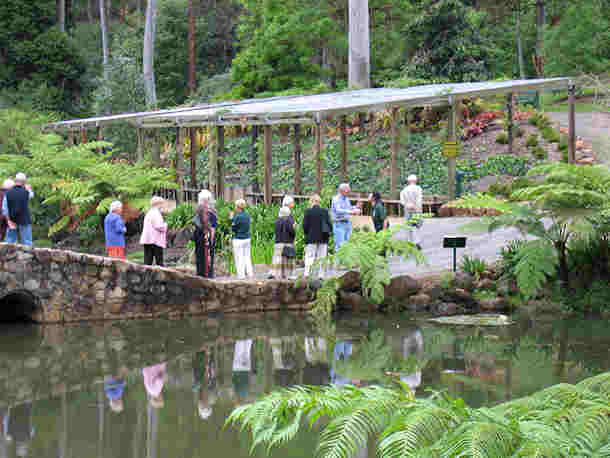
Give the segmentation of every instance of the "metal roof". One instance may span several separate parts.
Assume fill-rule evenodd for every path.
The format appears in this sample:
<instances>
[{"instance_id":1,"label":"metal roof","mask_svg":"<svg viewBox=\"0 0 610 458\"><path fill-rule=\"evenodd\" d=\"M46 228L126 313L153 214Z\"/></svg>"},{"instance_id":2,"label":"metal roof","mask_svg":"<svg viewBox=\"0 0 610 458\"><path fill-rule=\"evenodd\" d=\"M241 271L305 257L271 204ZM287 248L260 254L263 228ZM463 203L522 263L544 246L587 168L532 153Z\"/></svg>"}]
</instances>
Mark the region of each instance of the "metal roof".
<instances>
[{"instance_id":1,"label":"metal roof","mask_svg":"<svg viewBox=\"0 0 610 458\"><path fill-rule=\"evenodd\" d=\"M382 88L357 90L313 95L277 97L266 99L255 99L149 112L132 113L66 121L44 125L43 130L76 130L101 126L118 122L129 122L141 128L183 127L210 125L256 125L311 123L319 122L325 118L357 112L379 111L384 109L398 107L418 107L434 105L449 105L459 98L544 89L566 89L571 81L567 78L540 79L440 84L417 86L404 89Z\"/></svg>"}]
</instances>

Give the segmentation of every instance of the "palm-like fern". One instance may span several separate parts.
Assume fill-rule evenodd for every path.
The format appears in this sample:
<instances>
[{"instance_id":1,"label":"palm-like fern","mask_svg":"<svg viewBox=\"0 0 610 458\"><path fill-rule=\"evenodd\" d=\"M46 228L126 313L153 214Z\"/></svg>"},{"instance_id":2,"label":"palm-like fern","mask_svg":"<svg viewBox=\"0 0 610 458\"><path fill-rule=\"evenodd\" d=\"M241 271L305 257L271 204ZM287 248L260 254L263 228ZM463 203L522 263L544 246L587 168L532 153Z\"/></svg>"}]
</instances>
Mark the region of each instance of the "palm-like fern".
<instances>
[{"instance_id":1,"label":"palm-like fern","mask_svg":"<svg viewBox=\"0 0 610 458\"><path fill-rule=\"evenodd\" d=\"M527 397L488 408L470 409L463 401L436 394L426 399L415 399L407 387L399 383L393 387L295 387L274 392L253 403L236 409L227 420L227 424L239 424L253 433L253 446L264 444L270 448L283 444L296 436L300 428L311 427L321 418L329 421L321 433L317 456L343 458L351 457L372 438L377 439L377 453L380 458L421 457L465 458L546 457L610 457L610 372L586 380L576 385L559 384Z\"/></svg>"}]
</instances>

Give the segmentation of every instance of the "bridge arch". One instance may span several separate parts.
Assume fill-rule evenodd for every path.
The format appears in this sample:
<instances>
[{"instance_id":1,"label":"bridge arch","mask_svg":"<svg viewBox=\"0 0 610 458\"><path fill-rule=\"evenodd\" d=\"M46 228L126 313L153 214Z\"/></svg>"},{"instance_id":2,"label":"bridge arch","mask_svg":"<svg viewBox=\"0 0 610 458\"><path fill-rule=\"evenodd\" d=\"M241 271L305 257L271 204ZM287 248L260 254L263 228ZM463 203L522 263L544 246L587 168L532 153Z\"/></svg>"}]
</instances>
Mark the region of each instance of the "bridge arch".
<instances>
[{"instance_id":1,"label":"bridge arch","mask_svg":"<svg viewBox=\"0 0 610 458\"><path fill-rule=\"evenodd\" d=\"M0 322L32 322L39 321L42 314L42 307L39 299L32 292L25 290L15 290L7 293L0 297Z\"/></svg>"}]
</instances>

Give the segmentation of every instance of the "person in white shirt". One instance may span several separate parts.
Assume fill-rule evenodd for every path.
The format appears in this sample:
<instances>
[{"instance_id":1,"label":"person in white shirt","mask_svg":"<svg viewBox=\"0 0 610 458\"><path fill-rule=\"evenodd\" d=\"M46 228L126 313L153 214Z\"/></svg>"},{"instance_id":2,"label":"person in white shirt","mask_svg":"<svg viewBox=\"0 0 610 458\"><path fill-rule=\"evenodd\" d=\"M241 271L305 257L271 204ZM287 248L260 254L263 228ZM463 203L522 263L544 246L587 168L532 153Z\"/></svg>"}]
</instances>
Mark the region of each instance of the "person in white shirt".
<instances>
[{"instance_id":1,"label":"person in white shirt","mask_svg":"<svg viewBox=\"0 0 610 458\"><path fill-rule=\"evenodd\" d=\"M407 180L409 184L400 192L400 201L404 208L404 212L406 221L410 220L412 216L423 213L423 192L421 187L417 183L417 175L410 175ZM421 250L421 243L419 231L422 225L423 221L422 219L418 224L410 227L409 234L410 241L416 244L417 248Z\"/></svg>"}]
</instances>

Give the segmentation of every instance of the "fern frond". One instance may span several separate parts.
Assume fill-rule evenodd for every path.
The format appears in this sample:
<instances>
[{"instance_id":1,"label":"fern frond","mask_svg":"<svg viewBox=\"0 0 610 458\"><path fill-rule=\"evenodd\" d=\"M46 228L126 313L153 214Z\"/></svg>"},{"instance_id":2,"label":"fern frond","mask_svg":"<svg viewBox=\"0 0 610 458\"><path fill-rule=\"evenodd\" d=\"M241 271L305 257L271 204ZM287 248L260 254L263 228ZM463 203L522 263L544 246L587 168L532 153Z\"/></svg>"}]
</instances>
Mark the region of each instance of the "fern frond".
<instances>
[{"instance_id":1,"label":"fern frond","mask_svg":"<svg viewBox=\"0 0 610 458\"><path fill-rule=\"evenodd\" d=\"M534 296L547 281L547 279L555 274L557 268L558 262L557 254L553 246L545 240L535 240L523 243L519 248L515 257L516 261L515 272L519 289L525 298L530 298Z\"/></svg>"}]
</instances>

